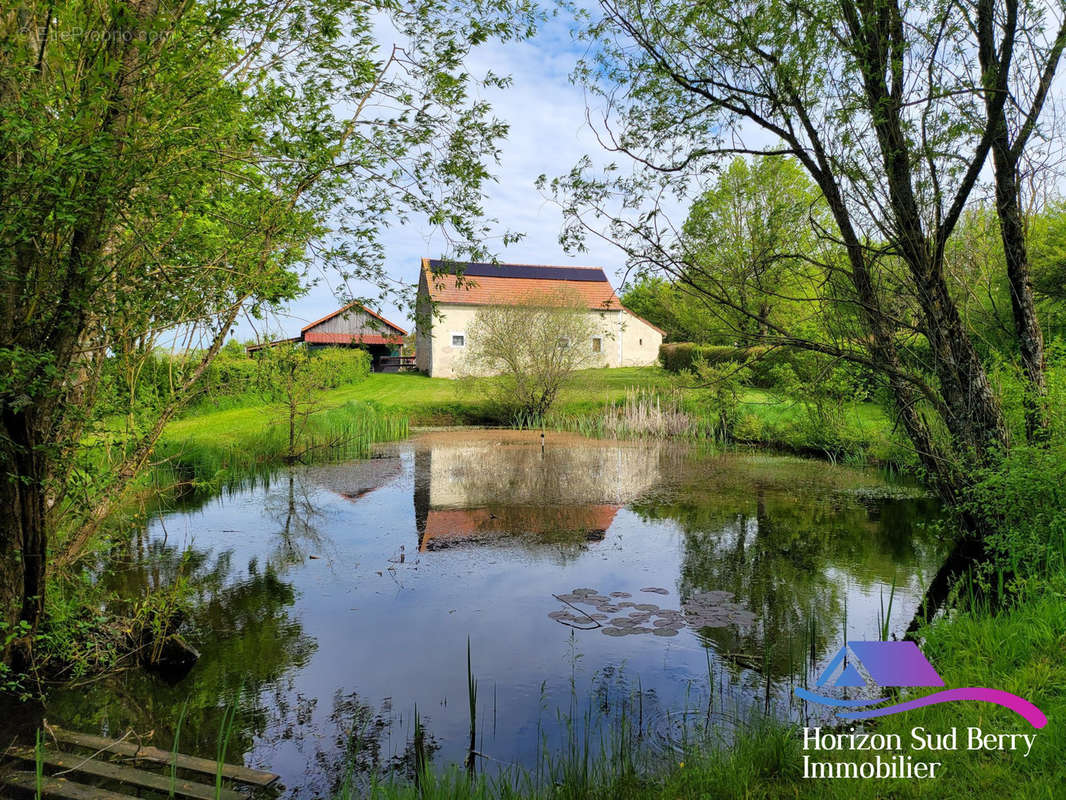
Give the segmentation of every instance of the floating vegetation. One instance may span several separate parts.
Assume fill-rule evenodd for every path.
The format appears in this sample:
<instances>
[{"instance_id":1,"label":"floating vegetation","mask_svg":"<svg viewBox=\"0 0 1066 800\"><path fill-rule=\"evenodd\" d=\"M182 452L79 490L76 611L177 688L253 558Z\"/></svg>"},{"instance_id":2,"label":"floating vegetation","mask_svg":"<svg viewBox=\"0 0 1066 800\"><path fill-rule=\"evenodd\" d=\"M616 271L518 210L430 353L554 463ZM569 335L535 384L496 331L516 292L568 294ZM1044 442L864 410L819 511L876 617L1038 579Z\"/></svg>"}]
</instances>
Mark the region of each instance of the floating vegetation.
<instances>
[{"instance_id":1,"label":"floating vegetation","mask_svg":"<svg viewBox=\"0 0 1066 800\"><path fill-rule=\"evenodd\" d=\"M843 490L844 494L850 495L860 502L867 503L876 503L888 500L910 500L928 498L934 496L926 489L919 486L895 485L881 485L869 487L861 487Z\"/></svg>"},{"instance_id":2,"label":"floating vegetation","mask_svg":"<svg viewBox=\"0 0 1066 800\"><path fill-rule=\"evenodd\" d=\"M663 608L653 603L636 603L620 599L633 596L625 592L614 592L604 595L591 588L576 588L567 593L552 596L570 608L549 612L548 617L562 624L582 630L600 629L604 635L617 636L648 634L663 637L676 636L685 625L694 629L727 627L731 625L746 627L755 623L755 614L734 602L734 594L726 591L713 591L698 593L682 601L681 609ZM656 587L646 587L640 591L663 595L669 594L668 590ZM597 613L585 612L580 606L589 606Z\"/></svg>"}]
</instances>

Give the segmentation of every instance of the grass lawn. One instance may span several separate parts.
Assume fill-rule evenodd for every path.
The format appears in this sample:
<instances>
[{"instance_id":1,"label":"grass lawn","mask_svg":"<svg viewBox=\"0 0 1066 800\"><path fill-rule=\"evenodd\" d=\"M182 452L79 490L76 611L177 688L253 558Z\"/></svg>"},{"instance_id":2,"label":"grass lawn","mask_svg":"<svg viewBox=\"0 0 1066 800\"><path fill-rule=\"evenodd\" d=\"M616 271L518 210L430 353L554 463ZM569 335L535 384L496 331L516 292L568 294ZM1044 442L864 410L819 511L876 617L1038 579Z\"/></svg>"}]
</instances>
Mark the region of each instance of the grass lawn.
<instances>
[{"instance_id":1,"label":"grass lawn","mask_svg":"<svg viewBox=\"0 0 1066 800\"><path fill-rule=\"evenodd\" d=\"M321 393L323 408L337 407L350 402L373 402L383 409L405 413L412 425L463 424L483 424L495 422L486 406L482 381L464 381L429 377L416 373L373 373L358 382ZM567 389L561 400L561 407L600 407L624 396L628 388L664 388L673 384L673 377L657 366L640 368L598 369L581 371L574 387ZM201 406L167 428L168 437L200 436L205 434L237 438L262 428L264 421L282 417L281 406L254 404L216 410Z\"/></svg>"},{"instance_id":2,"label":"grass lawn","mask_svg":"<svg viewBox=\"0 0 1066 800\"><path fill-rule=\"evenodd\" d=\"M740 440L835 456L845 454L881 461L900 461L901 453L891 431L891 423L882 409L871 403L843 403L831 409L831 419L819 419L805 403L751 387L742 391L736 437ZM501 421L486 401L485 383L493 379L461 380L431 378L415 373L374 373L355 383L322 393L321 402L323 410L338 409L350 403L372 403L384 413L403 414L411 426L457 425L498 425ZM630 390L671 392L678 389L687 399L687 411L699 415L703 407L694 390L680 385L677 377L656 366L583 370L559 397L555 410L559 418L602 414L604 407L620 402ZM207 441L223 446L237 444L285 420L281 406L265 404L239 405L215 408L203 404L169 425L164 435L164 441Z\"/></svg>"}]
</instances>

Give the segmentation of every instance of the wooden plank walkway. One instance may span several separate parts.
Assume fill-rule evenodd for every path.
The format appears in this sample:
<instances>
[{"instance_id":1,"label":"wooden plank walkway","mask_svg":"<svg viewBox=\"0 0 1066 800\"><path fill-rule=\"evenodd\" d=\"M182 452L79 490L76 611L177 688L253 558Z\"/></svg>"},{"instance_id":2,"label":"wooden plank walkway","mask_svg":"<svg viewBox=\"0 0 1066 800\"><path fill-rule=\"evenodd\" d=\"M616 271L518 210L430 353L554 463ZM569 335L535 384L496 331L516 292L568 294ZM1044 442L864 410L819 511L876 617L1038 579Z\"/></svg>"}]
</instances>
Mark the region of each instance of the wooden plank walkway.
<instances>
[{"instance_id":1,"label":"wooden plank walkway","mask_svg":"<svg viewBox=\"0 0 1066 800\"><path fill-rule=\"evenodd\" d=\"M45 773L40 785L41 795L66 800L131 800L131 796L111 789L76 782L88 777L135 789L138 797L144 789L167 797L173 791L173 796L204 800L247 800L248 795L229 789L216 790L213 782L220 766L215 761L122 741L50 727L51 738L60 744L94 751L88 754L45 747L40 754ZM223 764L220 772L224 778L254 787L268 787L279 778L276 774L239 765ZM32 792L38 788L35 772L20 771L0 775L0 784ZM37 760L34 748L26 746L11 746L4 753L8 759L33 765ZM116 755L132 761L147 762L165 767L164 775L105 759L109 755ZM169 769L172 764L180 770L208 776L209 784L176 775L172 788Z\"/></svg>"}]
</instances>

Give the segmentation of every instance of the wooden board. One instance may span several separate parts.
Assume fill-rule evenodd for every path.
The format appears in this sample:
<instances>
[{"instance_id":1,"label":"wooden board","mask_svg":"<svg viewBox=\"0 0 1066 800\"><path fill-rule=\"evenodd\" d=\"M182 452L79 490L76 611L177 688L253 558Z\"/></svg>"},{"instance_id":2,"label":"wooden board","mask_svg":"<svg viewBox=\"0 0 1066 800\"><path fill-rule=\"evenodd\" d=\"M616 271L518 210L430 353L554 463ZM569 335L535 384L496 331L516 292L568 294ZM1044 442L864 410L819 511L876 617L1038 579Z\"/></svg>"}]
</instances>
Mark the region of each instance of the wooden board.
<instances>
[{"instance_id":1,"label":"wooden board","mask_svg":"<svg viewBox=\"0 0 1066 800\"><path fill-rule=\"evenodd\" d=\"M51 731L59 742L89 748L95 751L105 751L142 760L169 765L174 761L177 767L214 776L218 766L216 761L198 757L172 753L152 746L139 746L130 742L118 741L95 735L72 732L52 726ZM279 775L238 765L223 764L221 771L222 776L239 782L262 787L268 786L277 780Z\"/></svg>"},{"instance_id":2,"label":"wooden board","mask_svg":"<svg viewBox=\"0 0 1066 800\"><path fill-rule=\"evenodd\" d=\"M59 798L63 800L137 800L132 796L115 792L70 781L64 778L55 778L44 776L41 780L41 796ZM35 792L37 788L37 781L35 773L23 772L16 772L4 777L4 784L17 787L30 792Z\"/></svg>"},{"instance_id":3,"label":"wooden board","mask_svg":"<svg viewBox=\"0 0 1066 800\"><path fill-rule=\"evenodd\" d=\"M82 755L46 750L42 751L42 762L49 766L69 770L73 773L91 775L119 782L169 793L172 787L169 774L163 775L105 761L98 761ZM216 800L215 786L176 778L173 787L173 795L203 800ZM36 761L35 750L30 747L11 747L5 752L9 756L32 762ZM244 795L229 789L222 789L218 796L219 800L246 800Z\"/></svg>"}]
</instances>

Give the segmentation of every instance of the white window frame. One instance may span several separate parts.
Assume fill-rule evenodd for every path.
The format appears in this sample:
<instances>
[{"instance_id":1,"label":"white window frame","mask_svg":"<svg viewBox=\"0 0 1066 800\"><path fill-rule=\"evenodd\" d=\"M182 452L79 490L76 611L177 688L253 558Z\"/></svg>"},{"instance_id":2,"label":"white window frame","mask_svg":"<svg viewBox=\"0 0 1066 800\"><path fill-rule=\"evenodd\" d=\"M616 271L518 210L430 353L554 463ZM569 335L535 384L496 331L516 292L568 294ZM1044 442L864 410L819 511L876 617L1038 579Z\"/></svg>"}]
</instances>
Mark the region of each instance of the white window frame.
<instances>
[{"instance_id":1,"label":"white window frame","mask_svg":"<svg viewBox=\"0 0 1066 800\"><path fill-rule=\"evenodd\" d=\"M559 337L557 345L559 349L569 349L572 345L572 340L568 337Z\"/></svg>"},{"instance_id":2,"label":"white window frame","mask_svg":"<svg viewBox=\"0 0 1066 800\"><path fill-rule=\"evenodd\" d=\"M600 335L596 335L592 337L592 353L603 354L603 345L604 337ZM597 348L597 342L599 346L597 350Z\"/></svg>"},{"instance_id":3,"label":"white window frame","mask_svg":"<svg viewBox=\"0 0 1066 800\"><path fill-rule=\"evenodd\" d=\"M466 336L465 331L450 331L450 346L457 348L465 348L466 344ZM462 344L455 344L455 337L462 337Z\"/></svg>"}]
</instances>

